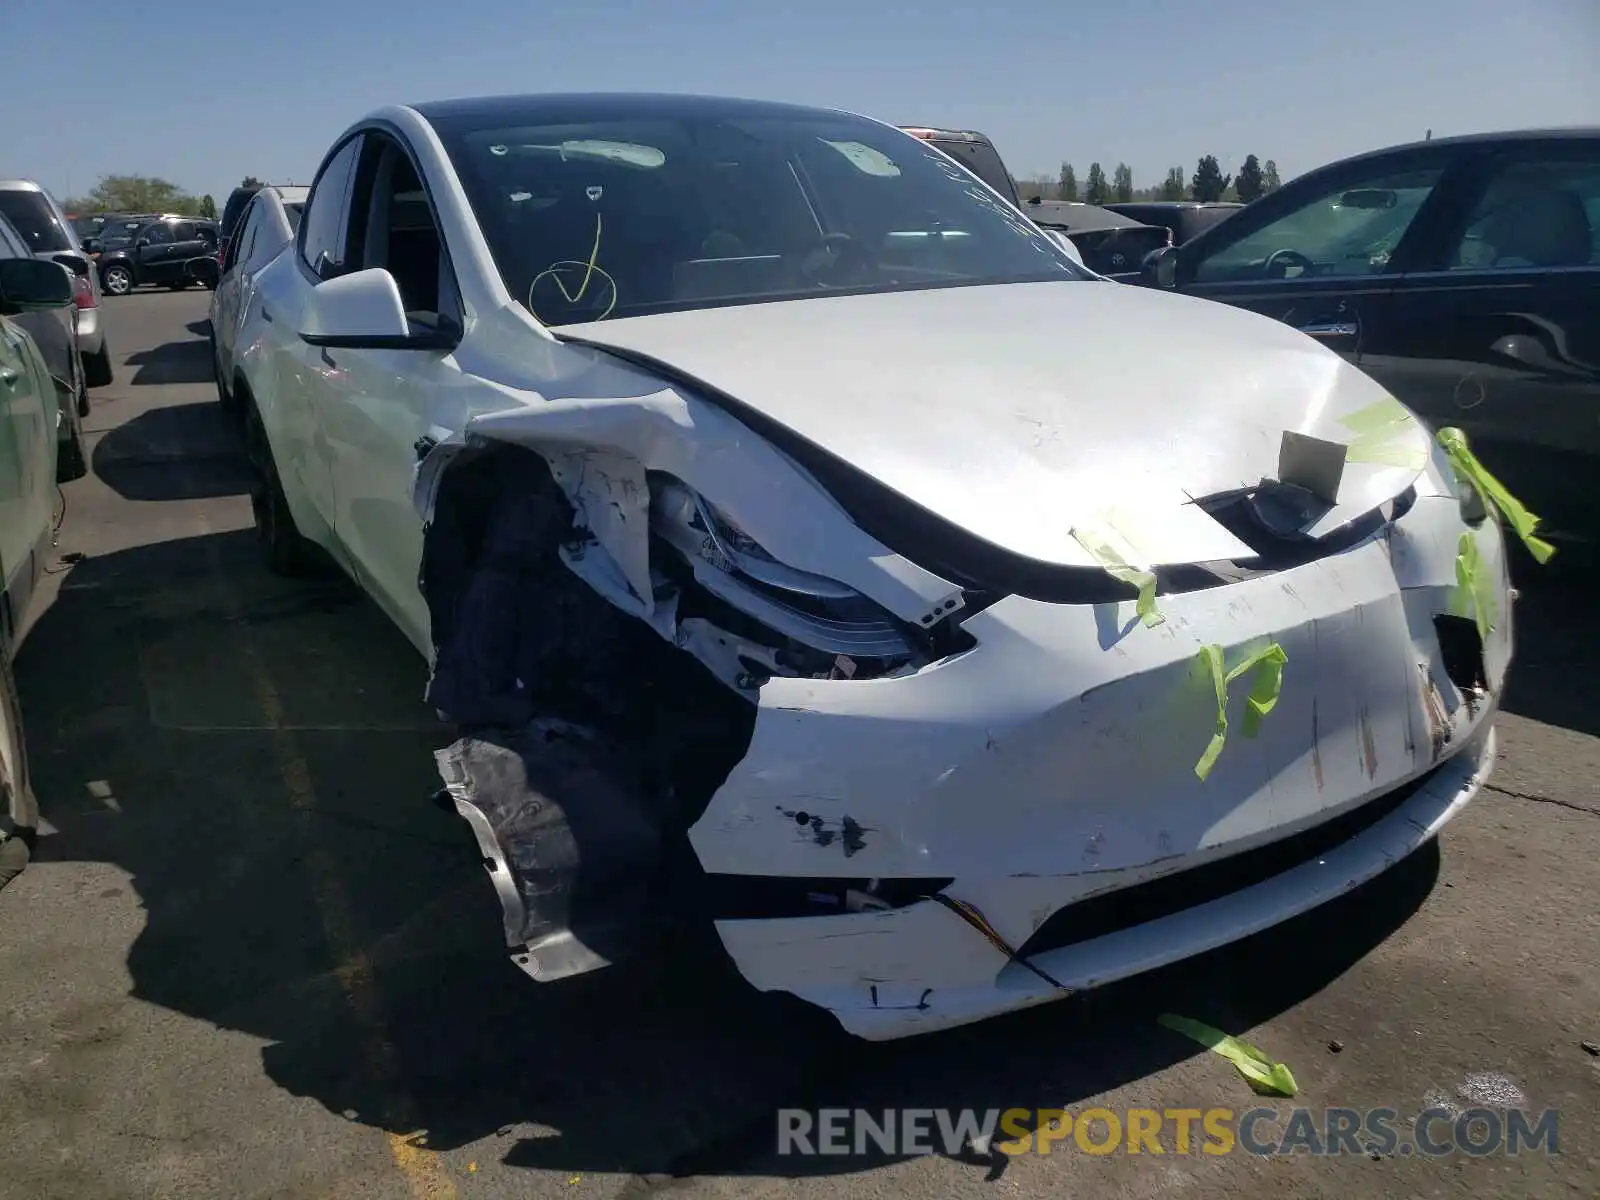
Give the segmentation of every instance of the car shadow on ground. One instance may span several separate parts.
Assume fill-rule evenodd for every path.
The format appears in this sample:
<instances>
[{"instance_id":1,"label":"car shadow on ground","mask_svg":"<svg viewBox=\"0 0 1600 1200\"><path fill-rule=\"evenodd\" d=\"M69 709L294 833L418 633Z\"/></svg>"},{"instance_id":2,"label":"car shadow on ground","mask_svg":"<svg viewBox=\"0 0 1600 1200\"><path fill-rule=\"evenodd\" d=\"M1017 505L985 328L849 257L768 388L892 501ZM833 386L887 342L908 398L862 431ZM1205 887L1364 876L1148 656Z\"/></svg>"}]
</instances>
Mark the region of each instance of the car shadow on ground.
<instances>
[{"instance_id":1,"label":"car shadow on ground","mask_svg":"<svg viewBox=\"0 0 1600 1200\"><path fill-rule=\"evenodd\" d=\"M449 736L420 702L425 672L415 653L365 599L341 582L286 583L264 572L249 532L158 543L79 561L26 643L17 669L28 712L36 792L57 834L39 840L37 859L110 861L129 873L147 914L127 961L134 998L266 1040L261 1066L278 1085L347 1118L406 1135L423 1128L434 1150L490 1139L510 1165L589 1172L806 1174L855 1171L882 1164L882 1157L774 1158L776 1109L793 1106L1061 1107L1205 1051L1153 1024L1158 1012L1177 1011L1238 1032L1280 1013L1326 986L1404 922L1430 892L1440 861L1432 846L1334 904L1235 946L1134 981L963 1030L880 1047L849 1040L827 1016L789 999L754 994L712 944L660 946L650 961L618 966L558 986L533 984L506 957L497 906L465 823L430 800L438 781L430 756Z\"/></svg>"},{"instance_id":2,"label":"car shadow on ground","mask_svg":"<svg viewBox=\"0 0 1600 1200\"><path fill-rule=\"evenodd\" d=\"M208 340L186 340L166 343L128 356L125 363L137 369L129 381L133 385L165 385L203 383L211 382L214 377L214 368Z\"/></svg>"},{"instance_id":3,"label":"car shadow on ground","mask_svg":"<svg viewBox=\"0 0 1600 1200\"><path fill-rule=\"evenodd\" d=\"M99 478L125 499L140 501L186 500L248 494L253 478L245 458L240 426L213 401L152 408L109 430L98 440L91 454L92 469Z\"/></svg>"},{"instance_id":4,"label":"car shadow on ground","mask_svg":"<svg viewBox=\"0 0 1600 1200\"><path fill-rule=\"evenodd\" d=\"M211 323L208 317L186 323L184 327L198 338L209 338L211 331Z\"/></svg>"}]
</instances>

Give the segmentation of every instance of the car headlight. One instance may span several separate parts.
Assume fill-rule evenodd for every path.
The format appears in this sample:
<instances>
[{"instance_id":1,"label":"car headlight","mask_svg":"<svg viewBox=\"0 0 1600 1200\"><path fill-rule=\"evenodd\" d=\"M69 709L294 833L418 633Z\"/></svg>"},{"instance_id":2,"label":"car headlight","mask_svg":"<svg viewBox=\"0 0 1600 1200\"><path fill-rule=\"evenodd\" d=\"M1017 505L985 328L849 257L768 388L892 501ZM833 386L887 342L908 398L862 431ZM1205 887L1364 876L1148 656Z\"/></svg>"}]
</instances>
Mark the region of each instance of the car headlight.
<instances>
[{"instance_id":1,"label":"car headlight","mask_svg":"<svg viewBox=\"0 0 1600 1200\"><path fill-rule=\"evenodd\" d=\"M920 657L908 628L875 602L839 581L784 565L697 492L672 476L651 472L651 530L681 555L700 587L720 601L776 633L816 652L850 658L902 661Z\"/></svg>"}]
</instances>

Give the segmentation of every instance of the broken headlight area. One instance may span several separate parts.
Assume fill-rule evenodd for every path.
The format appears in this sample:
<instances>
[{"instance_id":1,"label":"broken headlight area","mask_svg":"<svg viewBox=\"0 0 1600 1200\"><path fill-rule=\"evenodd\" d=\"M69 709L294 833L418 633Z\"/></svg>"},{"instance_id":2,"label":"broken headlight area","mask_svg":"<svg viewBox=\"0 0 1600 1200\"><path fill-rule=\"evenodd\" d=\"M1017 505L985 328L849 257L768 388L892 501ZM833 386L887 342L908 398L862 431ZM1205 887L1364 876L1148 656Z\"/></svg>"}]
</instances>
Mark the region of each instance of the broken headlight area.
<instances>
[{"instance_id":1,"label":"broken headlight area","mask_svg":"<svg viewBox=\"0 0 1600 1200\"><path fill-rule=\"evenodd\" d=\"M436 656L427 699L463 736L436 756L447 793L472 832L501 906L512 959L537 980L553 980L597 969L648 945L665 923L698 925L733 914L863 911L908 903L945 881L799 880L707 879L686 835L748 748L756 717L756 688L776 675L855 680L917 669L941 655L935 634L897 620L872 601L839 582L787 567L678 479L651 476L650 611L643 617L589 581L597 542L542 455L514 446L498 446L464 455L439 481L425 533L420 585L429 607ZM810 837L850 840L851 831L796 817Z\"/></svg>"},{"instance_id":2,"label":"broken headlight area","mask_svg":"<svg viewBox=\"0 0 1600 1200\"><path fill-rule=\"evenodd\" d=\"M784 565L689 486L665 473L650 473L652 538L666 553L652 555L652 564L677 602L680 618L699 616L740 636L746 646L736 654L741 667L738 686L750 687L773 675L860 679L915 670L959 648L953 641L942 647L932 635L897 619L876 603L840 582Z\"/></svg>"}]
</instances>

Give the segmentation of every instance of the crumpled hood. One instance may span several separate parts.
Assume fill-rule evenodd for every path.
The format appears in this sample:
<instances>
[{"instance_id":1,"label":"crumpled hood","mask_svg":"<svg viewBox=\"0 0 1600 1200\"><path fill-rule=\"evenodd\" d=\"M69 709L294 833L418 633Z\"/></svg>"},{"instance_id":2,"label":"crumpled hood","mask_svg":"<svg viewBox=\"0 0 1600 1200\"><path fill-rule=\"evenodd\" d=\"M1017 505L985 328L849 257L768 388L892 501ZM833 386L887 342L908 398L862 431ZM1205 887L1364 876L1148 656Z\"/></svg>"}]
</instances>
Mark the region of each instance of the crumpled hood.
<instances>
[{"instance_id":1,"label":"crumpled hood","mask_svg":"<svg viewBox=\"0 0 1600 1200\"><path fill-rule=\"evenodd\" d=\"M1064 282L970 287L749 304L567 326L558 335L654 358L735 398L955 525L1009 551L1044 562L1082 566L1092 561L1070 530L1110 519L1155 563L1238 557L1249 550L1190 501L1277 477L1283 433L1290 430L1348 444L1356 434L1338 420L1386 398L1383 388L1333 352L1278 321L1219 303L1118 284ZM1420 474L1417 465L1395 465L1347 462L1336 508L1316 524L1319 532L1346 522L1404 491ZM1409 459L1427 455L1427 433L1415 421L1404 434Z\"/></svg>"}]
</instances>

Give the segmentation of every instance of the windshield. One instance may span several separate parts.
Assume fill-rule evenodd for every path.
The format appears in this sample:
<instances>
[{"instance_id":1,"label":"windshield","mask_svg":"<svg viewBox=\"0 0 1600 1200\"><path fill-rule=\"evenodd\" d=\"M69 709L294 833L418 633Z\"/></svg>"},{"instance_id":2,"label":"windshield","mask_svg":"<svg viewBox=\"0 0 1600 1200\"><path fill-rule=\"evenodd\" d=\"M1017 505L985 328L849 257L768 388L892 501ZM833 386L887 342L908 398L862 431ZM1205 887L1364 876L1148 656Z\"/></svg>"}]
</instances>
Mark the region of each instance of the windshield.
<instances>
[{"instance_id":1,"label":"windshield","mask_svg":"<svg viewBox=\"0 0 1600 1200\"><path fill-rule=\"evenodd\" d=\"M556 325L676 310L833 294L1088 278L1053 241L946 157L907 134L860 119L827 113L735 114L706 109L667 116L539 126L441 129L507 288L543 322Z\"/></svg>"},{"instance_id":2,"label":"windshield","mask_svg":"<svg viewBox=\"0 0 1600 1200\"><path fill-rule=\"evenodd\" d=\"M131 244L138 230L147 222L143 220L129 221L112 218L107 220L100 230L99 243L102 251L125 247Z\"/></svg>"},{"instance_id":3,"label":"windshield","mask_svg":"<svg viewBox=\"0 0 1600 1200\"><path fill-rule=\"evenodd\" d=\"M32 191L0 190L0 213L6 217L34 254L73 250L71 239L55 217L42 194Z\"/></svg>"}]
</instances>

